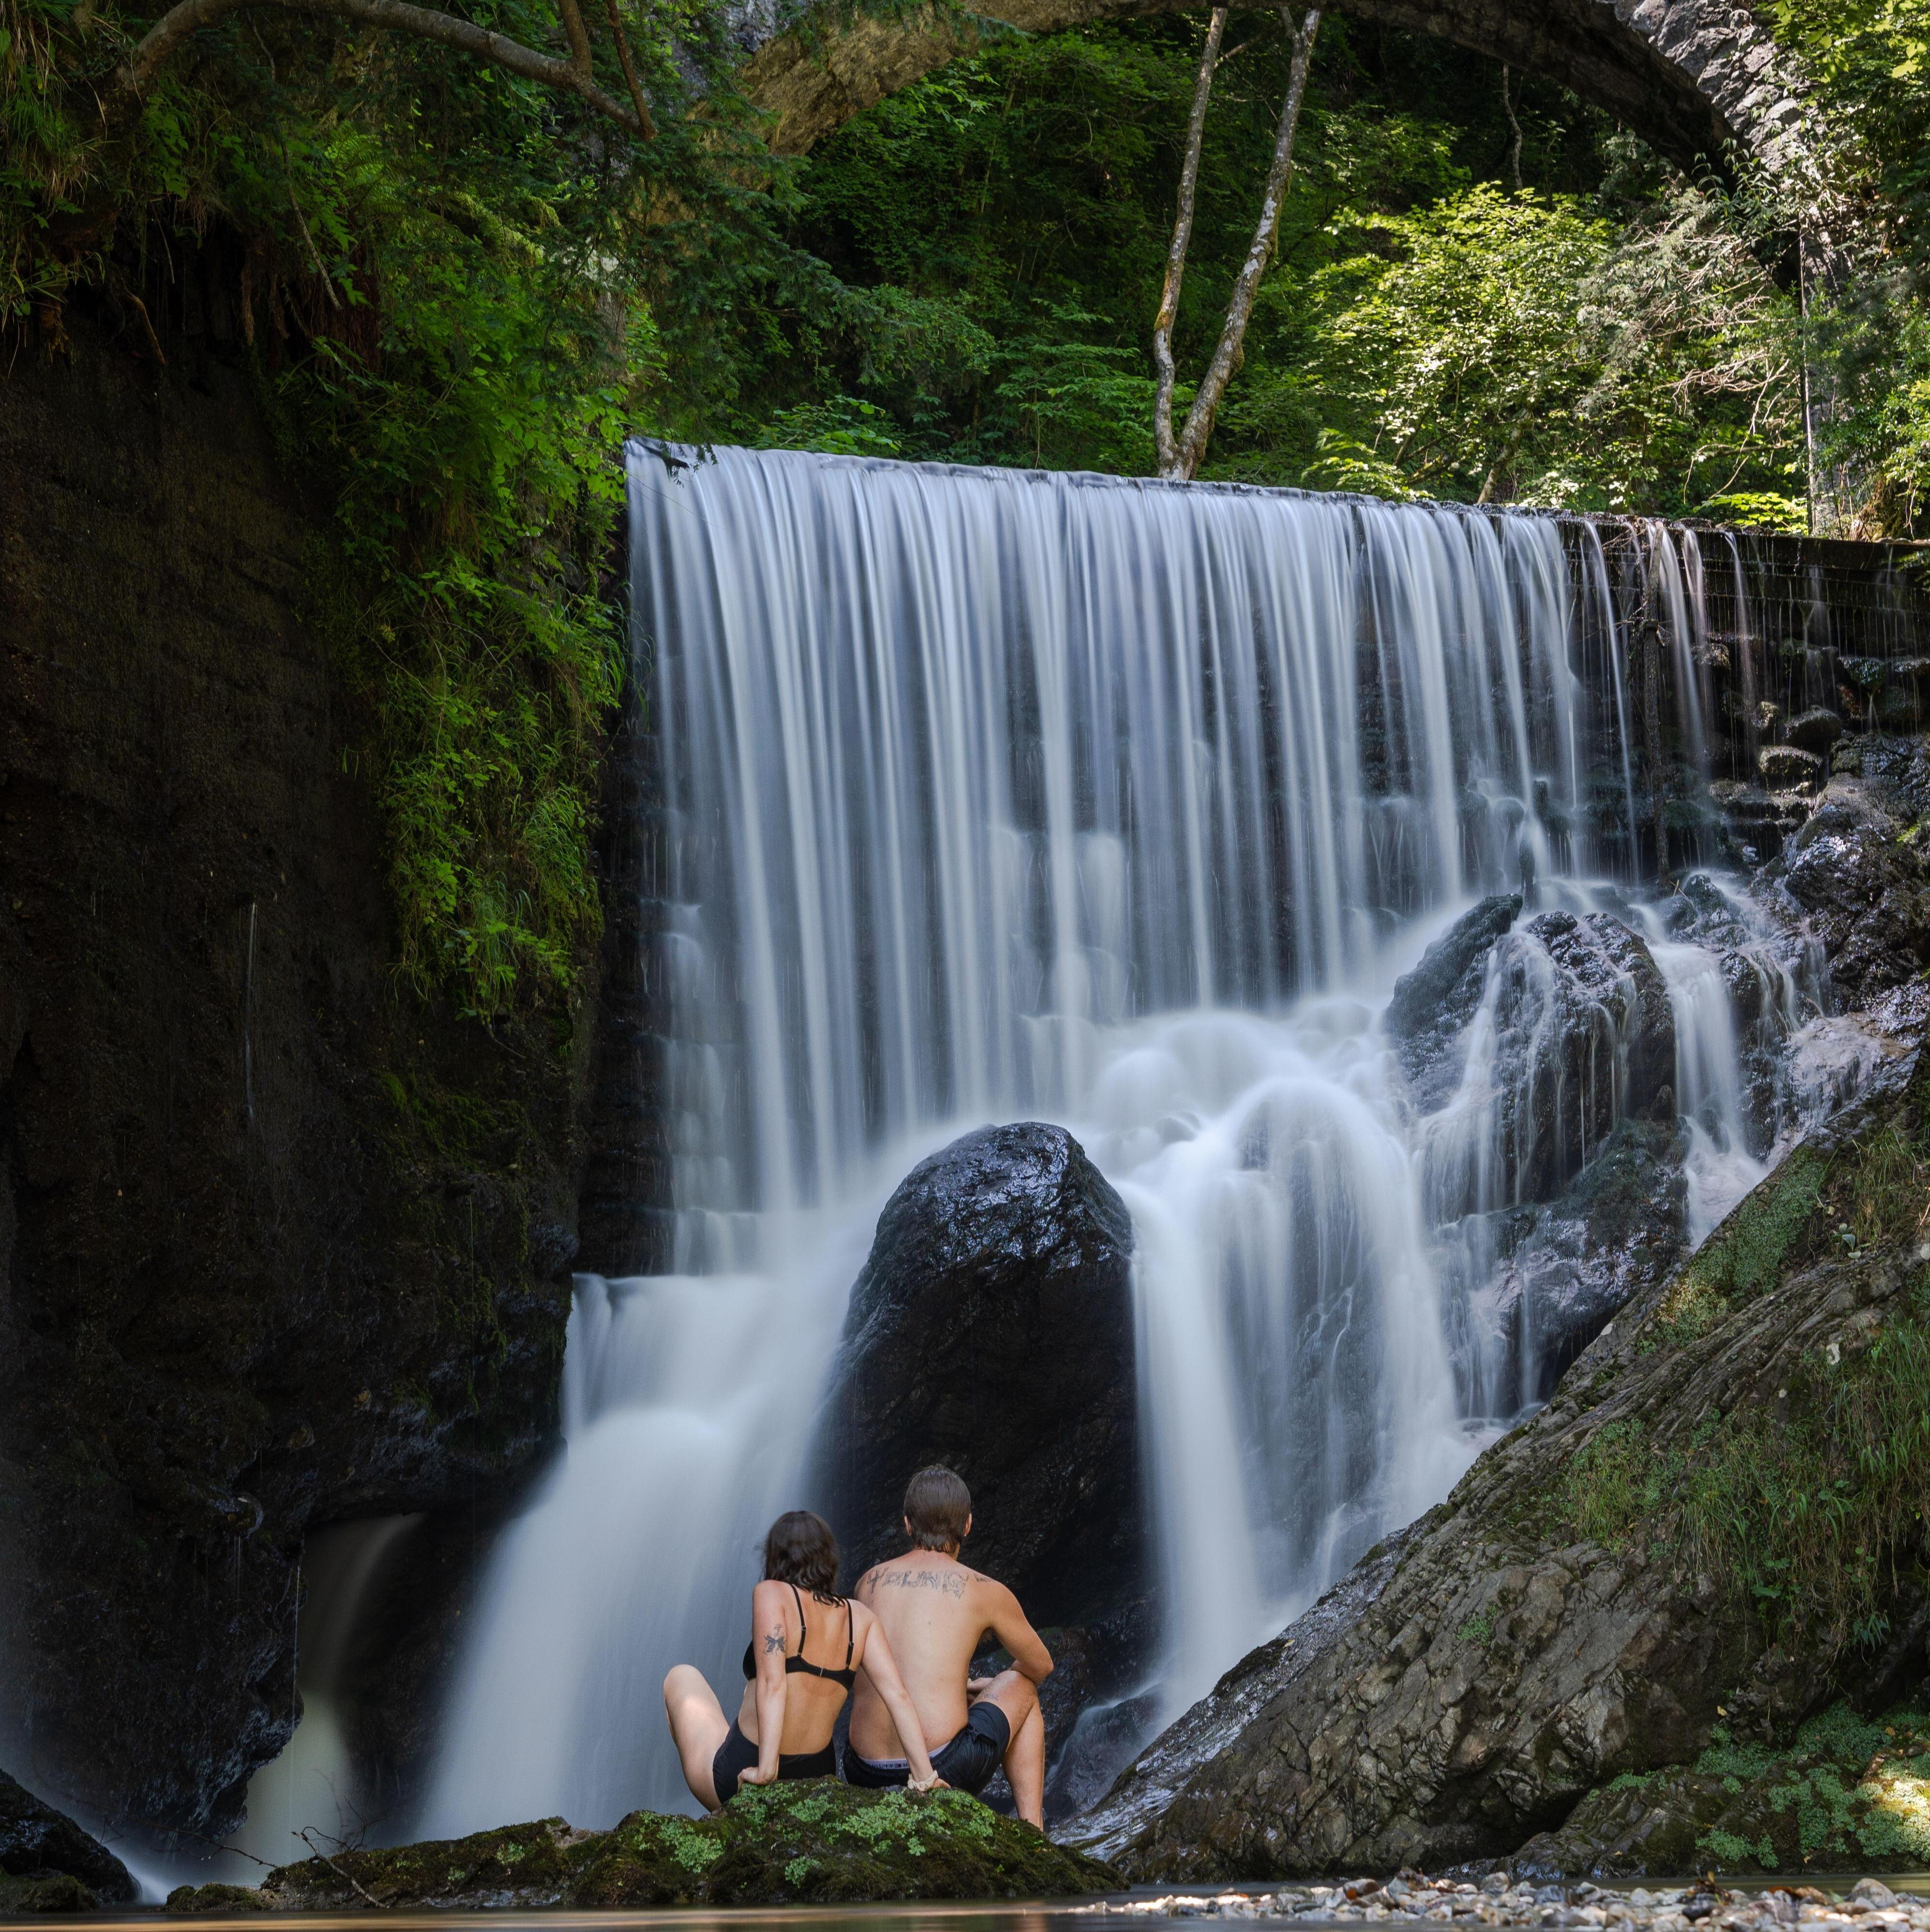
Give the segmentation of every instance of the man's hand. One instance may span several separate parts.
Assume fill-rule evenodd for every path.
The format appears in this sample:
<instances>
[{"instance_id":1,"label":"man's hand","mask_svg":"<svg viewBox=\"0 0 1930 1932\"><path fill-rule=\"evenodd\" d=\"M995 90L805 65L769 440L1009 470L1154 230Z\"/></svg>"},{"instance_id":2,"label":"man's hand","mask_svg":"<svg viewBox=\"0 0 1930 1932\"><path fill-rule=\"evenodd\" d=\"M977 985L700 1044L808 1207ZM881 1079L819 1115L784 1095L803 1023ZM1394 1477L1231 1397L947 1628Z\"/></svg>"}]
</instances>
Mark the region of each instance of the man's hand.
<instances>
[{"instance_id":1,"label":"man's hand","mask_svg":"<svg viewBox=\"0 0 1930 1932\"><path fill-rule=\"evenodd\" d=\"M990 1677L983 1678L968 1678L966 1687L969 1698L975 1698L982 1694L990 1688L995 1680Z\"/></svg>"}]
</instances>

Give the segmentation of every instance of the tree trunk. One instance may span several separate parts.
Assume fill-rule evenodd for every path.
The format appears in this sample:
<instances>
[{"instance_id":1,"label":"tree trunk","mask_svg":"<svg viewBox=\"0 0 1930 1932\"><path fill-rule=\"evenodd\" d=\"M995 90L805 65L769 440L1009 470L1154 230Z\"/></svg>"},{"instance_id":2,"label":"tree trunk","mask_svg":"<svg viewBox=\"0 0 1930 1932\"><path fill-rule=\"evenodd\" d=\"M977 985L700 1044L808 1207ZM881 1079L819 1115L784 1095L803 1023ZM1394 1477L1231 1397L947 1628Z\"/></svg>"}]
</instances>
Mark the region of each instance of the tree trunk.
<instances>
[{"instance_id":1,"label":"tree trunk","mask_svg":"<svg viewBox=\"0 0 1930 1932\"><path fill-rule=\"evenodd\" d=\"M1293 148L1308 73L1311 49L1320 16L1319 9L1309 9L1293 39L1290 74L1263 203L1251 246L1235 286L1217 349L1197 392L1170 466L1162 464L1161 475L1190 480L1196 476L1210 438L1217 410L1230 378L1239 365L1245 335L1261 279L1272 256L1281 214L1291 178ZM1282 8L1282 20L1292 32L1291 11Z\"/></svg>"},{"instance_id":2,"label":"tree trunk","mask_svg":"<svg viewBox=\"0 0 1930 1932\"><path fill-rule=\"evenodd\" d=\"M1179 454L1172 424L1172 400L1176 376L1170 344L1194 217L1197 176L1207 106L1227 14L1225 6L1213 10L1191 109L1173 232L1153 336L1154 355L1158 375L1155 428L1158 474L1164 476L1175 473Z\"/></svg>"}]
</instances>

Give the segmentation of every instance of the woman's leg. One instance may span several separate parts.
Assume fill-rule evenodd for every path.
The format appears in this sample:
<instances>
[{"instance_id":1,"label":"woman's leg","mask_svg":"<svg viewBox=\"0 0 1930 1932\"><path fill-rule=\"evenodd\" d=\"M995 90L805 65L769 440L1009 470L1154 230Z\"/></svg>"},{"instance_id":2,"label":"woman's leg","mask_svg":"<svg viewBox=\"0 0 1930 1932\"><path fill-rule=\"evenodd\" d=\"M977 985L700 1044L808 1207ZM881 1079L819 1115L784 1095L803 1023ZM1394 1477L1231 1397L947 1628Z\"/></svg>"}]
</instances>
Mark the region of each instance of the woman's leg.
<instances>
[{"instance_id":1,"label":"woman's leg","mask_svg":"<svg viewBox=\"0 0 1930 1932\"><path fill-rule=\"evenodd\" d=\"M692 1792L708 1810L717 1810L719 1803L712 1774L712 1762L730 1727L719 1701L700 1670L688 1664L674 1666L664 1679L663 1688L667 1715L686 1782Z\"/></svg>"}]
</instances>

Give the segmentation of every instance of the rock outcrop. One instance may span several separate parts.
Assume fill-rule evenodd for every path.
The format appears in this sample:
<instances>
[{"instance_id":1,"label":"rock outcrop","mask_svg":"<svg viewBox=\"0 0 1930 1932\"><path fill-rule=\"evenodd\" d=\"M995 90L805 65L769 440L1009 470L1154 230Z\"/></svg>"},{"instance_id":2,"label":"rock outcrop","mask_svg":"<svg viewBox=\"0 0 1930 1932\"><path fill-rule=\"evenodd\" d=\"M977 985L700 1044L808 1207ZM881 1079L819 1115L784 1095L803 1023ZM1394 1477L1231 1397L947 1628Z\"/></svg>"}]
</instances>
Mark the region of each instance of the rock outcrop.
<instances>
[{"instance_id":1,"label":"rock outcrop","mask_svg":"<svg viewBox=\"0 0 1930 1932\"><path fill-rule=\"evenodd\" d=\"M1424 1112L1434 1112L1449 1102L1461 1082L1467 1052L1466 1030L1479 1004L1485 983L1488 961L1494 946L1512 926L1523 910L1521 895L1494 895L1480 902L1427 949L1417 967L1398 980L1383 1021L1418 1106Z\"/></svg>"},{"instance_id":2,"label":"rock outcrop","mask_svg":"<svg viewBox=\"0 0 1930 1932\"><path fill-rule=\"evenodd\" d=\"M830 1904L904 1899L1038 1898L1117 1889L1119 1874L958 1792L867 1792L827 1778L742 1791L722 1811L700 1820L635 1812L607 1833L575 1832L559 1818L475 1834L458 1840L335 1853L271 1872L257 1892L228 1886L181 1888L167 1900L170 1913L405 1909L634 1910L654 1906Z\"/></svg>"},{"instance_id":3,"label":"rock outcrop","mask_svg":"<svg viewBox=\"0 0 1930 1932\"><path fill-rule=\"evenodd\" d=\"M1839 1002L1860 1006L1919 975L1930 962L1930 884L1915 839L1903 838L1896 808L1910 812L1910 802L1883 787L1854 779L1834 778L1812 816L1793 836L1786 856L1768 870L1808 920L1829 961L1832 983Z\"/></svg>"},{"instance_id":4,"label":"rock outcrop","mask_svg":"<svg viewBox=\"0 0 1930 1932\"><path fill-rule=\"evenodd\" d=\"M1533 1838L1508 1862L1516 1880L1604 1879L1693 1870L1737 1874L1921 1870L1930 1858L1930 1816L1925 1816L1922 1795L1930 1776L1930 1719L1910 1710L1866 1718L1845 1702L1808 1721L1783 1748L1737 1742L1725 1725L1711 1726L1711 1744L1692 1765L1625 1776L1587 1796L1557 1831Z\"/></svg>"},{"instance_id":5,"label":"rock outcrop","mask_svg":"<svg viewBox=\"0 0 1930 1932\"><path fill-rule=\"evenodd\" d=\"M278 467L249 374L194 337L156 375L70 308L70 362L18 366L0 386L0 1747L23 1772L112 1820L205 1840L233 1824L246 1778L286 1742L298 1709L292 1676L304 1532L341 1518L490 1502L551 1442L574 1234L577 1098L586 1029L561 1040L546 1024L487 1030L414 997L395 980L377 815L354 760L353 708L299 614L314 520Z\"/></svg>"},{"instance_id":6,"label":"rock outcrop","mask_svg":"<svg viewBox=\"0 0 1930 1932\"><path fill-rule=\"evenodd\" d=\"M0 1772L0 1914L94 1910L97 1905L127 1904L138 1895L138 1887L119 1858L67 1816L38 1799L4 1772Z\"/></svg>"},{"instance_id":7,"label":"rock outcrop","mask_svg":"<svg viewBox=\"0 0 1930 1932\"><path fill-rule=\"evenodd\" d=\"M1018 1592L1036 1624L1087 1624L1138 1593L1143 1563L1130 1263L1134 1239L1128 1210L1071 1135L1057 1127L1029 1122L970 1132L916 1167L890 1198L852 1298L816 1458L853 1574L904 1547L899 1510L905 1480L931 1462L954 1468L972 1487L976 1520L966 1558Z\"/></svg>"},{"instance_id":8,"label":"rock outcrop","mask_svg":"<svg viewBox=\"0 0 1930 1932\"><path fill-rule=\"evenodd\" d=\"M1921 1217L1930 1174L1930 1066L1878 1088L1789 1156L1689 1262L1640 1298L1581 1354L1545 1409L1485 1454L1446 1503L1367 1558L1328 1600L1239 1666L1125 1772L1075 1839L1139 1879L1278 1875L1498 1858L1567 1821L1590 1792L1696 1760L1717 1741L1769 1744L1852 1679L1901 1698L1926 1671L1917 1562L1930 1495L1930 1293ZM1828 1492L1829 1512L1803 1511L1797 1499Z\"/></svg>"}]
</instances>

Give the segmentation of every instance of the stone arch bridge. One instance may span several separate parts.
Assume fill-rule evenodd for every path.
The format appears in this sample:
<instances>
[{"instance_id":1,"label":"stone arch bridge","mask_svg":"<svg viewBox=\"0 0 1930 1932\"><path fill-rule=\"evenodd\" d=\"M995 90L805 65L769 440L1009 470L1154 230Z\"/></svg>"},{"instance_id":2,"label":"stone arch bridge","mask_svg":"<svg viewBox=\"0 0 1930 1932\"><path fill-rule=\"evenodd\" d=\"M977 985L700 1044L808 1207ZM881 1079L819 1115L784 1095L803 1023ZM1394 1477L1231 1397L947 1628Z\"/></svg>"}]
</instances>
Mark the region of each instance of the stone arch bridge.
<instances>
[{"instance_id":1,"label":"stone arch bridge","mask_svg":"<svg viewBox=\"0 0 1930 1932\"><path fill-rule=\"evenodd\" d=\"M1337 11L1452 41L1560 84L1601 108L1689 172L1731 175L1739 152L1781 175L1801 170L1815 146L1811 113L1769 33L1747 8L1721 0L1331 0ZM929 4L887 17L844 12L808 35L776 32L770 0L754 0L740 22L750 98L776 116L772 143L780 152L801 153L852 116L979 44L973 15ZM977 0L976 14L1032 33L1053 31L1099 20L1199 6L1201 0Z\"/></svg>"}]
</instances>

